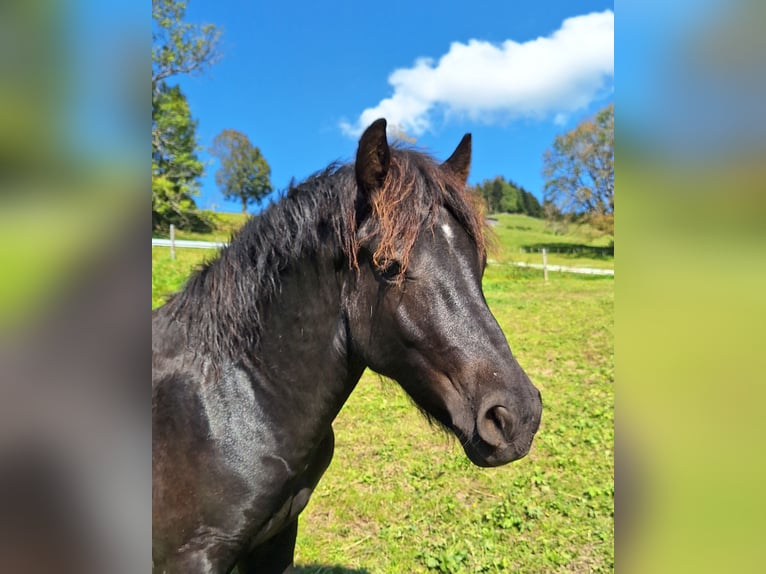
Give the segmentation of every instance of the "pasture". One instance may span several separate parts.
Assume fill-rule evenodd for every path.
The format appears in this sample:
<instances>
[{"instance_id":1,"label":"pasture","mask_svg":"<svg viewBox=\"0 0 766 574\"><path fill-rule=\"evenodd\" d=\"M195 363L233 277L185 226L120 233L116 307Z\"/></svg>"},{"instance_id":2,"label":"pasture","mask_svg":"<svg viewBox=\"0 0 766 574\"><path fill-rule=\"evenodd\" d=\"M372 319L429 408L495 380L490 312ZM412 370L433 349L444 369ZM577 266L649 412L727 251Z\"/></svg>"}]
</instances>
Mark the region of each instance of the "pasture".
<instances>
[{"instance_id":1,"label":"pasture","mask_svg":"<svg viewBox=\"0 0 766 574\"><path fill-rule=\"evenodd\" d=\"M543 420L529 456L502 468L482 469L471 465L457 441L429 424L396 384L367 371L335 422L336 448L334 459L301 517L295 558L298 573L485 572L610 572L614 570L613 533L614 485L613 429L614 387L613 338L614 278L552 273L546 284L541 272L492 263L484 275L484 292L521 365L541 392L544 405ZM550 263L611 268L614 258L586 248L604 244L578 229L559 237L545 230L541 221L521 216L500 215L495 230L498 241L493 259L502 262L517 260L537 262L538 255L522 256L520 247L557 243L582 246L581 252L548 258ZM203 258L215 255L213 251L177 249L177 260L170 261L167 248L153 248L152 306L160 305L165 295L179 288L191 269ZM229 230L222 234L193 238L213 240L227 239Z\"/></svg>"}]
</instances>

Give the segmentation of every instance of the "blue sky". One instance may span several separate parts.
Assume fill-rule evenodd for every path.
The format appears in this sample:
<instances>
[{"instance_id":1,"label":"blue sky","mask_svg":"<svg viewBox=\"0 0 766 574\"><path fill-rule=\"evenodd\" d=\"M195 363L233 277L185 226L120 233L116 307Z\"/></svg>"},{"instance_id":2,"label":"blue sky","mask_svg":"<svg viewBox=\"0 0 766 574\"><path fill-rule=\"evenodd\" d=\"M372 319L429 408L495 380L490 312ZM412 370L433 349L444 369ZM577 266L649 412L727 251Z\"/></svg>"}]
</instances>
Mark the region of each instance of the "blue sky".
<instances>
[{"instance_id":1,"label":"blue sky","mask_svg":"<svg viewBox=\"0 0 766 574\"><path fill-rule=\"evenodd\" d=\"M198 122L201 157L208 164L197 205L222 211L240 211L238 203L223 200L213 178L217 167L206 150L220 130L231 127L246 133L271 164L274 189L284 189L293 175L299 181L335 160L353 161L359 131L374 117L387 116L390 137L398 128L417 140L416 145L445 160L466 131L473 133L473 159L470 184L500 175L515 181L539 197L542 192L542 155L557 135L574 127L582 119L613 101L613 2L568 0L531 3L481 1L468 8L464 2L406 2L397 0L373 5L360 2L249 2L244 0L190 1L187 21L214 23L222 28L222 59L202 75L178 79Z\"/></svg>"}]
</instances>

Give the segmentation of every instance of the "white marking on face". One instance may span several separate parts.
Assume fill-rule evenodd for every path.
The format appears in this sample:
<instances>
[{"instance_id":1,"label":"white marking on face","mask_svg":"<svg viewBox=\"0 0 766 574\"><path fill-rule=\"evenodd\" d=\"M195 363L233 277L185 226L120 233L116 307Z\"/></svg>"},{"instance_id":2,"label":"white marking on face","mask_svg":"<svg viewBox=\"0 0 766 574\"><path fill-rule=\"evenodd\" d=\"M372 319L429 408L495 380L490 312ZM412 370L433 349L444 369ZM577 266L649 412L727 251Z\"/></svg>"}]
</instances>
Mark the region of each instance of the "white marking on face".
<instances>
[{"instance_id":1,"label":"white marking on face","mask_svg":"<svg viewBox=\"0 0 766 574\"><path fill-rule=\"evenodd\" d=\"M450 243L451 244L454 236L453 231L449 225L448 223L443 223L441 226L445 236Z\"/></svg>"}]
</instances>

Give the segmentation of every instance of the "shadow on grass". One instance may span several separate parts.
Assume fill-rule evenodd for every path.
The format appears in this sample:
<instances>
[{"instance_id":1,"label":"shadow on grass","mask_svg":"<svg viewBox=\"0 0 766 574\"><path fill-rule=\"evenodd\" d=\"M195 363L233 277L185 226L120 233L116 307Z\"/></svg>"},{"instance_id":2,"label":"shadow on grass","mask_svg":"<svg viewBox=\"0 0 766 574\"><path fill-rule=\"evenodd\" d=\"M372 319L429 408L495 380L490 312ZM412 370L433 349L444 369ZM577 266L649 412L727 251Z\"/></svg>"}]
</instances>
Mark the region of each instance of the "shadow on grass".
<instances>
[{"instance_id":1,"label":"shadow on grass","mask_svg":"<svg viewBox=\"0 0 766 574\"><path fill-rule=\"evenodd\" d=\"M365 569L354 569L336 565L308 564L310 565L296 565L291 572L294 574L369 574L369 571Z\"/></svg>"},{"instance_id":2,"label":"shadow on grass","mask_svg":"<svg viewBox=\"0 0 766 574\"><path fill-rule=\"evenodd\" d=\"M606 246L594 246L582 244L570 243L554 243L537 243L520 245L526 250L537 252L544 248L550 253L566 254L595 259L608 259L614 257L614 245Z\"/></svg>"}]
</instances>

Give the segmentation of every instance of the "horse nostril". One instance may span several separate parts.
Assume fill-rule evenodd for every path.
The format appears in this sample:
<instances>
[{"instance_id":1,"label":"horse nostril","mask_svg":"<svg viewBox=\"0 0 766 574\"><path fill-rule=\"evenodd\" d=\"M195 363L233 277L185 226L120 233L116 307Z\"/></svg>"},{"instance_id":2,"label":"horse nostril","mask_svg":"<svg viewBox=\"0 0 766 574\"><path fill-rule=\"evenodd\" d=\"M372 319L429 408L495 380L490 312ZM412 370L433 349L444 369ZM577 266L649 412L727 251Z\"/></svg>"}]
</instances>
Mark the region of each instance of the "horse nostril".
<instances>
[{"instance_id":1,"label":"horse nostril","mask_svg":"<svg viewBox=\"0 0 766 574\"><path fill-rule=\"evenodd\" d=\"M480 418L477 425L477 429L480 436L484 441L497 447L507 444L510 440L513 430L513 417L508 409L501 405L494 405L487 409Z\"/></svg>"},{"instance_id":2,"label":"horse nostril","mask_svg":"<svg viewBox=\"0 0 766 574\"><path fill-rule=\"evenodd\" d=\"M509 414L506 408L499 405L492 408L487 412L487 416L498 428L503 434L507 424L509 424L508 418Z\"/></svg>"}]
</instances>

